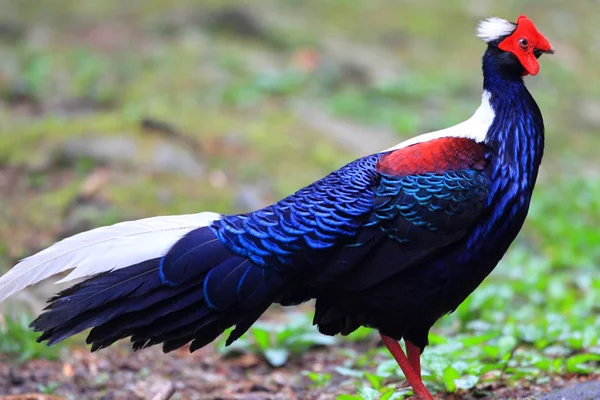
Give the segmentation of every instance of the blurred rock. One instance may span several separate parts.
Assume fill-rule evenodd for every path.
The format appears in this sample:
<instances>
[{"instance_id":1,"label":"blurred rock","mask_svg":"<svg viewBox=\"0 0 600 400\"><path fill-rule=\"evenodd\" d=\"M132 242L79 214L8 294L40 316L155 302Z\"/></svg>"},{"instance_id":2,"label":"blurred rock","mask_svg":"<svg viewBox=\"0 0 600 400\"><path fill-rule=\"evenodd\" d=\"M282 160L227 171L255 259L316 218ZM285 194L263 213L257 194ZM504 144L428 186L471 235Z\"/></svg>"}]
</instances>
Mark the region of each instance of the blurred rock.
<instances>
[{"instance_id":1,"label":"blurred rock","mask_svg":"<svg viewBox=\"0 0 600 400\"><path fill-rule=\"evenodd\" d=\"M24 26L15 21L3 20L0 23L0 39L5 41L14 42L22 39L25 35L26 30Z\"/></svg>"},{"instance_id":2,"label":"blurred rock","mask_svg":"<svg viewBox=\"0 0 600 400\"><path fill-rule=\"evenodd\" d=\"M144 169L161 173L176 173L191 178L197 178L204 173L204 166L197 160L189 149L181 147L163 140L155 142L150 151L133 137L123 136L116 137L86 136L67 140L55 156L61 162L68 165L75 164L78 159L87 158L91 159L100 165L124 166L129 168Z\"/></svg>"},{"instance_id":3,"label":"blurred rock","mask_svg":"<svg viewBox=\"0 0 600 400\"><path fill-rule=\"evenodd\" d=\"M240 186L234 200L234 208L241 212L246 212L259 209L270 203L266 193L270 193L270 190L263 184L258 183L253 185L245 184Z\"/></svg>"},{"instance_id":4,"label":"blurred rock","mask_svg":"<svg viewBox=\"0 0 600 400\"><path fill-rule=\"evenodd\" d=\"M196 23L212 32L230 34L245 39L250 39L262 42L276 48L284 47L286 43L282 34L283 30L276 29L266 16L268 12L265 8L261 8L236 5L233 5L216 10L205 12L196 18Z\"/></svg>"},{"instance_id":5,"label":"blurred rock","mask_svg":"<svg viewBox=\"0 0 600 400\"><path fill-rule=\"evenodd\" d=\"M202 174L204 170L203 166L197 162L190 152L174 146L167 142L163 142L154 148L153 166L155 170L163 172L172 172L181 174L191 178L196 178Z\"/></svg>"},{"instance_id":6,"label":"blurred rock","mask_svg":"<svg viewBox=\"0 0 600 400\"><path fill-rule=\"evenodd\" d=\"M246 38L251 38L261 40L268 40L269 36L265 28L259 19L257 14L248 8L236 6L233 6L209 13L203 18L201 22L210 29L237 35Z\"/></svg>"},{"instance_id":7,"label":"blurred rock","mask_svg":"<svg viewBox=\"0 0 600 400\"><path fill-rule=\"evenodd\" d=\"M552 392L546 395L538 397L538 400L600 400L600 381L594 382L587 382L574 385L558 390Z\"/></svg>"},{"instance_id":8,"label":"blurred rock","mask_svg":"<svg viewBox=\"0 0 600 400\"><path fill-rule=\"evenodd\" d=\"M115 164L132 165L134 158L133 156L138 152L138 145L134 138L124 136L118 137L112 137L89 136L85 137L80 137L67 140L62 147L60 156L63 157L67 164L74 164L77 159L85 158L89 158L101 164Z\"/></svg>"},{"instance_id":9,"label":"blurred rock","mask_svg":"<svg viewBox=\"0 0 600 400\"><path fill-rule=\"evenodd\" d=\"M109 102L102 102L91 99L83 98L54 98L50 99L47 99L41 103L41 112L45 114L51 114L57 116L72 117L92 114L101 111L109 110L114 106Z\"/></svg>"}]
</instances>

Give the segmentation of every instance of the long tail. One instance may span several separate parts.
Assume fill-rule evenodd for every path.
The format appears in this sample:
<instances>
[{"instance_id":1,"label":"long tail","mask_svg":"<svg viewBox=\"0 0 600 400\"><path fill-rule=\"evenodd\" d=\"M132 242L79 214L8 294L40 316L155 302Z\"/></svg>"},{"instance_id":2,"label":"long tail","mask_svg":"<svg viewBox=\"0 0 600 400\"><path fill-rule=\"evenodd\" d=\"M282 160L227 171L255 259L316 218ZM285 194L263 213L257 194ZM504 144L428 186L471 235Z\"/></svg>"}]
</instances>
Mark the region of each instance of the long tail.
<instances>
[{"instance_id":1,"label":"long tail","mask_svg":"<svg viewBox=\"0 0 600 400\"><path fill-rule=\"evenodd\" d=\"M210 228L210 223L222 217L214 212L172 217L158 217L122 223L85 232L59 242L37 254L23 260L0 279L0 301L20 290L53 275L73 269L61 282L83 277L88 279L63 291L51 299L47 308L32 324L33 329L44 333L37 339L53 344L91 327L87 340L94 351L108 346L121 338L130 337L135 350L161 343L165 352L174 350L192 341L191 351L201 348L231 326L235 327L228 339L228 344L240 337L281 293L284 283L280 277L274 274L265 275L263 270L244 257L233 254L223 245Z\"/></svg>"}]
</instances>

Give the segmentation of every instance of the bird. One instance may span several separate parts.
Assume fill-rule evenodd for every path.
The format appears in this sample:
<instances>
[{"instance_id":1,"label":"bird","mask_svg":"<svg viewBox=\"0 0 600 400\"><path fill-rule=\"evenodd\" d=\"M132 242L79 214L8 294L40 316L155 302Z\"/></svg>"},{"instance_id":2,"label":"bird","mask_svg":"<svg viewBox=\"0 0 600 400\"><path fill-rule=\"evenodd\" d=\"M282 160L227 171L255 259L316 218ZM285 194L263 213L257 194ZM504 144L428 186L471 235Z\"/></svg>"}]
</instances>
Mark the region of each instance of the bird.
<instances>
[{"instance_id":1,"label":"bird","mask_svg":"<svg viewBox=\"0 0 600 400\"><path fill-rule=\"evenodd\" d=\"M399 365L418 400L433 399L421 378L420 356L428 344L428 332L438 319L456 309L494 269L520 231L528 211L544 149L544 123L539 107L526 87L524 77L539 73L539 56L556 52L527 16L520 15L515 23L495 16L479 22L476 35L487 45L482 59L483 89L481 104L469 119L449 128L416 136L388 149L359 158L277 202L253 212L226 215L212 212L146 218L93 229L64 239L21 261L0 278L0 302L17 292L54 275L71 271L58 282L81 280L49 299L46 309L30 324L33 330L41 333L37 340L52 345L90 328L86 341L94 352L127 337L135 350L161 344L165 353L189 344L190 352L200 349L228 330L227 346L242 336L272 303L289 306L315 300L314 325L325 335L347 335L362 326L377 330L384 344ZM406 354L398 342L405 341Z\"/></svg>"}]
</instances>

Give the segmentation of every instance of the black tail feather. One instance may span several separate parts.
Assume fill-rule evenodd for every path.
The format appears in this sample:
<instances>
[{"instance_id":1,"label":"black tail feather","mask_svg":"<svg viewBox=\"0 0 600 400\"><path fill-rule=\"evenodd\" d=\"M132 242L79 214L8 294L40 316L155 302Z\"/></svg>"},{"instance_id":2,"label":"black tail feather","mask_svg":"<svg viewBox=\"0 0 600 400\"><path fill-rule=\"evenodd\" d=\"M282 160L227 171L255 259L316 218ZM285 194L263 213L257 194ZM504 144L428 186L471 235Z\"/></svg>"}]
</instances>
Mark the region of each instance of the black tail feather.
<instances>
[{"instance_id":1,"label":"black tail feather","mask_svg":"<svg viewBox=\"0 0 600 400\"><path fill-rule=\"evenodd\" d=\"M190 342L192 351L209 343L229 327L236 326L227 341L227 345L240 337L260 316L275 299L281 298L286 280L274 272L269 273L246 258L232 254L214 235L208 228L200 228L181 239L165 257L152 259L127 267L97 275L60 293L50 300L45 312L32 323L34 330L42 332L38 340L54 344L92 327L86 341L94 351L104 348L123 338L130 337L134 350L162 343L165 352L174 350Z\"/></svg>"},{"instance_id":2,"label":"black tail feather","mask_svg":"<svg viewBox=\"0 0 600 400\"><path fill-rule=\"evenodd\" d=\"M50 330L66 323L72 323L74 316L85 315L87 311L105 308L124 297L142 296L152 289L159 287L161 283L157 273L158 269L159 259L152 259L129 267L125 270L119 270L100 274L65 290L49 300L49 305L45 308L46 312L40 315L31 325L35 331ZM127 311L121 308L115 309L110 306L110 311L122 313ZM131 303L132 307L137 303ZM96 315L97 311L92 314Z\"/></svg>"},{"instance_id":3,"label":"black tail feather","mask_svg":"<svg viewBox=\"0 0 600 400\"><path fill-rule=\"evenodd\" d=\"M271 302L266 302L263 306L247 313L236 323L235 328L228 337L226 341L226 346L228 346L241 337L251 326L266 310L270 306Z\"/></svg>"},{"instance_id":4,"label":"black tail feather","mask_svg":"<svg viewBox=\"0 0 600 400\"><path fill-rule=\"evenodd\" d=\"M197 305L202 303L202 291L198 284L189 288L178 295L170 298L159 303L155 303L150 307L138 311L125 313L102 324L94 327L91 331L87 340L89 344L101 340L105 340L114 338L114 341L129 336L134 332L150 325L162 318L170 315L181 308L186 308L193 305L198 310L201 308Z\"/></svg>"}]
</instances>

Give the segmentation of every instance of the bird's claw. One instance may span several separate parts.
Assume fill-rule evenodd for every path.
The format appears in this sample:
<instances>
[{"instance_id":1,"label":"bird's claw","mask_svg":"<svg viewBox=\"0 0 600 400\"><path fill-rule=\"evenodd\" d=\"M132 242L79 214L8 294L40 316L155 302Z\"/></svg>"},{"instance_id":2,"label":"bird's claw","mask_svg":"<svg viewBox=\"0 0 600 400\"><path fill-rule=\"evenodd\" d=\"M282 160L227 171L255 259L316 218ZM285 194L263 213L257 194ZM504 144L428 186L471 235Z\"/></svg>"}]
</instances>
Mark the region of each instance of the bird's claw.
<instances>
[{"instance_id":1,"label":"bird's claw","mask_svg":"<svg viewBox=\"0 0 600 400\"><path fill-rule=\"evenodd\" d=\"M396 389L402 389L411 388L411 387L410 383L406 380L400 384L396 386Z\"/></svg>"}]
</instances>

